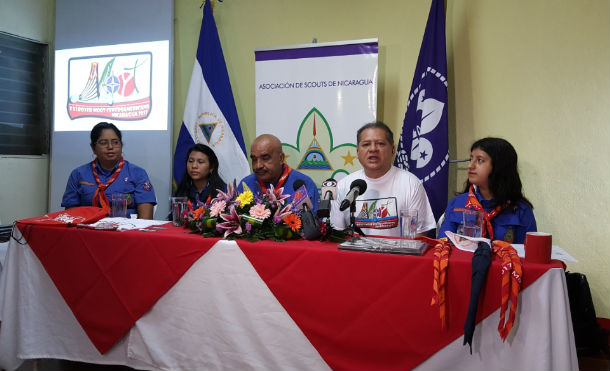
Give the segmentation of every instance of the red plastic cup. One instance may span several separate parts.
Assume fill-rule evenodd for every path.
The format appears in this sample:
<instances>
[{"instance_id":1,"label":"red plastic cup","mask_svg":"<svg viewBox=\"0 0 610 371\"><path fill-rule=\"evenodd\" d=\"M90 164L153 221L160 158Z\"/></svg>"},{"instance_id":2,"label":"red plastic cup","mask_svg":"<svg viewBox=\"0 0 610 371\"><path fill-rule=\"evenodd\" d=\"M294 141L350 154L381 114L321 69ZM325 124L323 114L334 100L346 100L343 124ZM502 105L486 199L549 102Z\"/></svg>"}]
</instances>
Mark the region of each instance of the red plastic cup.
<instances>
[{"instance_id":1,"label":"red plastic cup","mask_svg":"<svg viewBox=\"0 0 610 371\"><path fill-rule=\"evenodd\" d=\"M552 234L541 232L527 232L524 246L525 250L525 261L529 262L546 264L550 263L552 246Z\"/></svg>"}]
</instances>

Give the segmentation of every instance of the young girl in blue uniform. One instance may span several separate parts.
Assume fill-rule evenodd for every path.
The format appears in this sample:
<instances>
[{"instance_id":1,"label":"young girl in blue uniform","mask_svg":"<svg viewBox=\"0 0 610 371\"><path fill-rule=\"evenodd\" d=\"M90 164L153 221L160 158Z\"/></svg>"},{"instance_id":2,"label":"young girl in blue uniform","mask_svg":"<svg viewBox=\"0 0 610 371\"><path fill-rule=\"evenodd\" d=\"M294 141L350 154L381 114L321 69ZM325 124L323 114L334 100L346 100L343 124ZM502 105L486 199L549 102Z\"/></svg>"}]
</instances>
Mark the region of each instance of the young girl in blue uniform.
<instances>
[{"instance_id":1,"label":"young girl in blue uniform","mask_svg":"<svg viewBox=\"0 0 610 371\"><path fill-rule=\"evenodd\" d=\"M188 149L186 157L186 170L174 195L188 197L195 208L198 203L207 203L216 197L218 189L226 192L226 185L219 175L219 161L213 150L208 146L201 144L195 144Z\"/></svg>"},{"instance_id":2,"label":"young girl in blue uniform","mask_svg":"<svg viewBox=\"0 0 610 371\"><path fill-rule=\"evenodd\" d=\"M137 214L140 219L152 219L156 199L153 187L145 170L124 160L122 154L122 135L119 129L112 123L100 122L92 128L90 136L91 141L90 146L96 157L92 162L83 165L73 170L69 178L62 200L61 206L67 208L79 206L98 206L109 210L112 194L128 194L127 211L127 218L132 214Z\"/></svg>"},{"instance_id":3,"label":"young girl in blue uniform","mask_svg":"<svg viewBox=\"0 0 610 371\"><path fill-rule=\"evenodd\" d=\"M522 194L522 185L517 167L517 153L511 144L504 139L487 137L476 141L472 146L467 180L464 192L449 201L445 214L445 219L440 228L438 234L439 238L446 237L445 231L456 232L463 222L463 210L468 209L484 212L483 237L494 240L503 240L507 242L520 244L524 243L527 232L537 230L532 203Z\"/></svg>"}]
</instances>

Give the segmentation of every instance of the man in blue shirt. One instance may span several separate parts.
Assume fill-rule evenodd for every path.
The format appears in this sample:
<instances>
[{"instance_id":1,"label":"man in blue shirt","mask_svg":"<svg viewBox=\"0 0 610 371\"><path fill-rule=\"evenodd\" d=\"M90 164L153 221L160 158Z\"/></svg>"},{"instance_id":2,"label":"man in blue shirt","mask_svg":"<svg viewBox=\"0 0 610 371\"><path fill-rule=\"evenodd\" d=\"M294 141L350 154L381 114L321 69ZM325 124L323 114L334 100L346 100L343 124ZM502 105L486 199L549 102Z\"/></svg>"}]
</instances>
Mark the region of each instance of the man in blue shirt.
<instances>
[{"instance_id":1,"label":"man in blue shirt","mask_svg":"<svg viewBox=\"0 0 610 371\"><path fill-rule=\"evenodd\" d=\"M252 144L250 157L252 162L252 167L253 173L247 176L241 180L238 186L238 191L243 192L243 182L255 194L259 192L264 192L269 189L271 184L276 188L284 187L283 193L291 195L285 202L290 203L295 192L294 187L295 181L299 180L303 181L310 199L313 205L313 214L317 211L319 195L316 185L311 178L304 174L289 167L284 161L285 157L280 140L275 136L268 134L264 134L257 137Z\"/></svg>"}]
</instances>

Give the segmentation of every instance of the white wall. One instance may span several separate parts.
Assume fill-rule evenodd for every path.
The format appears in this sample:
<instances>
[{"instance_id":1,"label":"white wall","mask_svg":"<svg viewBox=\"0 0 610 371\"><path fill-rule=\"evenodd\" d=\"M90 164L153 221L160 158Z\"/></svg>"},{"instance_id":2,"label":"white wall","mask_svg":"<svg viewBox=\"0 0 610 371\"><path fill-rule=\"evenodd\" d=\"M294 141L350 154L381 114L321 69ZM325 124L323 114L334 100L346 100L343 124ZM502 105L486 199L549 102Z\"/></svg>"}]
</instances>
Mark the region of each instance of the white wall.
<instances>
[{"instance_id":1,"label":"white wall","mask_svg":"<svg viewBox=\"0 0 610 371\"><path fill-rule=\"evenodd\" d=\"M18 219L40 215L47 212L48 186L48 156L8 156L0 155L0 220L2 224L9 224ZM54 18L55 0L0 0L0 31L45 43L52 43L54 32Z\"/></svg>"},{"instance_id":2,"label":"white wall","mask_svg":"<svg viewBox=\"0 0 610 371\"><path fill-rule=\"evenodd\" d=\"M36 216L46 213L47 206L48 182L48 156L0 156L0 220L2 224L11 224L15 220Z\"/></svg>"}]
</instances>

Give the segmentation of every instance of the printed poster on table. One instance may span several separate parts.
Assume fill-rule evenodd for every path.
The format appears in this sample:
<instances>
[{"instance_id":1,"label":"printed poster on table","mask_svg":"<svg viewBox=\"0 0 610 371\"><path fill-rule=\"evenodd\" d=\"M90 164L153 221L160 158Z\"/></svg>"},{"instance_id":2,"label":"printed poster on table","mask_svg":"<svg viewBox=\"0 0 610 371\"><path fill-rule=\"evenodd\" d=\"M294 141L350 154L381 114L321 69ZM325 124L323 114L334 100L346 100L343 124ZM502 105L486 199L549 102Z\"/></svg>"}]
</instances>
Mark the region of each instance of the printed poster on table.
<instances>
[{"instance_id":1,"label":"printed poster on table","mask_svg":"<svg viewBox=\"0 0 610 371\"><path fill-rule=\"evenodd\" d=\"M256 68L256 135L268 133L276 135L282 143L287 162L292 168L309 175L318 186L326 179L331 178L338 180L361 167L356 155L356 131L364 124L376 120L378 61L378 39L311 44L255 50Z\"/></svg>"}]
</instances>

